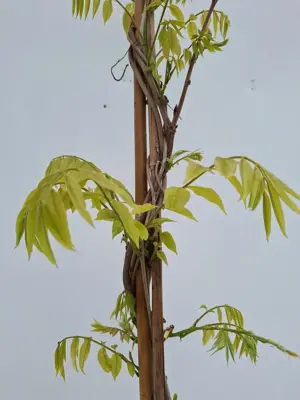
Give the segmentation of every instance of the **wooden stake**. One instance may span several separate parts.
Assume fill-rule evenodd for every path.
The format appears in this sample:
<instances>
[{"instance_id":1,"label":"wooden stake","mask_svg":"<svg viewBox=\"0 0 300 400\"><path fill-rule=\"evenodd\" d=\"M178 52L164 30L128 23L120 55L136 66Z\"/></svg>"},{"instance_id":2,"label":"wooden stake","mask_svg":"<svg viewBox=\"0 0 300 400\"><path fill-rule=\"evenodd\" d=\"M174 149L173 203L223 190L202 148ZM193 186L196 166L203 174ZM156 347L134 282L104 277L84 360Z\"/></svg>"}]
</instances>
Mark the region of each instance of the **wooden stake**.
<instances>
[{"instance_id":1,"label":"wooden stake","mask_svg":"<svg viewBox=\"0 0 300 400\"><path fill-rule=\"evenodd\" d=\"M165 400L165 379L164 356L164 344L163 321L163 298L162 275L162 263L160 259L157 259L152 265L151 271L152 275L152 343L153 365L153 382L154 400ZM155 176L155 171L156 165L159 159L159 154L157 153L158 135L154 116L151 110L149 109L148 117L149 125L149 136L150 158L150 167L152 176ZM154 13L150 12L148 15L148 33L149 35L148 42L151 48L154 39L155 31Z\"/></svg>"},{"instance_id":2,"label":"wooden stake","mask_svg":"<svg viewBox=\"0 0 300 400\"><path fill-rule=\"evenodd\" d=\"M142 277L141 268L139 268L136 279L136 313L138 337L139 380L140 400L152 400L152 357L151 334ZM146 104L144 95L136 79L134 79L134 125L135 159L135 196L137 204L142 204L145 198L147 190L147 176L146 172L147 154L146 121ZM135 22L138 28L140 27L142 13L144 8L145 0L135 0Z\"/></svg>"}]
</instances>

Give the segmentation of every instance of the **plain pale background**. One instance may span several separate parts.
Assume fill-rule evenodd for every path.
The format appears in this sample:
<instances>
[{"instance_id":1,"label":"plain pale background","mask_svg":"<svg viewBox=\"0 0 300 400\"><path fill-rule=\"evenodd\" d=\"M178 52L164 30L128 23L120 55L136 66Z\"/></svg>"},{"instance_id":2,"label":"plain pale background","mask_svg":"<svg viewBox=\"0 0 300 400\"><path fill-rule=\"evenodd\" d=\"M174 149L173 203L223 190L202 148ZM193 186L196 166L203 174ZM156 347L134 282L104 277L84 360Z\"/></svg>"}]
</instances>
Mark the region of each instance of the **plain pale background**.
<instances>
[{"instance_id":1,"label":"plain pale background","mask_svg":"<svg viewBox=\"0 0 300 400\"><path fill-rule=\"evenodd\" d=\"M116 14L104 29L101 17L84 22L71 19L71 1L21 1L0 0L1 50L0 80L1 118L1 194L0 343L0 397L9 400L71 400L112 398L137 399L137 382L123 371L115 384L98 366L94 347L87 363L86 375L76 374L68 364L66 384L54 376L53 353L58 340L71 334L89 334L89 325L94 317L106 324L115 299L122 289L121 274L123 251L118 239L112 241L109 224L101 223L95 231L77 216L69 218L77 253L67 252L54 244L60 269L53 268L44 257L36 253L28 264L24 247L14 251L14 225L16 216L26 196L40 180L49 161L60 154L74 154L92 161L133 189L132 87L130 72L120 84L112 80L109 67L124 54L127 44L120 26L120 13ZM176 140L175 149L203 149L207 165L216 156L247 155L262 163L294 188L300 191L299 136L300 53L298 48L300 7L299 1L259 0L245 2L230 0L220 1L219 8L229 13L232 23L229 44L223 53L207 56L199 61ZM246 212L228 183L217 177L211 177L203 182L216 188L223 198L229 216L223 215L216 207L198 199L192 201L191 208L200 223L182 220L171 228L178 245L179 257L169 254L169 267L165 269L165 317L180 330L196 319L201 303L212 305L227 303L243 310L247 328L273 339L300 353L299 282L300 278L299 255L300 218L286 210L289 240L282 237L274 223L270 244L265 240L260 208L256 213ZM237 400L299 398L299 381L300 363L268 347L259 347L260 360L256 368L246 359L226 367L224 354L210 356L202 345L200 334L182 341L170 341L166 346L167 372L172 392L179 392L179 399L201 398ZM181 184L184 173L183 167L172 172L169 184ZM177 79L169 96L173 105L180 91L182 81ZM208 2L200 1L199 8L208 7ZM255 90L251 90L251 79L256 81Z\"/></svg>"}]
</instances>

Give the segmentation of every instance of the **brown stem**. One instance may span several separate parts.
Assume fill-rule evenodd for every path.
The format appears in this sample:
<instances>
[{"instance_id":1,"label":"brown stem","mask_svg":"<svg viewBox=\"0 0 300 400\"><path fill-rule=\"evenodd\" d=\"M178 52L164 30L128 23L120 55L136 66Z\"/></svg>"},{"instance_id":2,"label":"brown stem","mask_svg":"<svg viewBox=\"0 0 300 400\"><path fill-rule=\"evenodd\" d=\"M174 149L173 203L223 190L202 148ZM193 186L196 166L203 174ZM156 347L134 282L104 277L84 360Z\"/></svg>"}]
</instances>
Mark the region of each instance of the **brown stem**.
<instances>
[{"instance_id":1,"label":"brown stem","mask_svg":"<svg viewBox=\"0 0 300 400\"><path fill-rule=\"evenodd\" d=\"M173 117L172 124L173 129L176 129L177 124L180 117L185 100L188 89L191 83L191 78L198 56L194 53L191 59L187 74L185 80L180 98L178 105ZM200 35L200 39L207 28L208 24L214 9L216 6L218 2L218 0L212 0L211 5L207 14Z\"/></svg>"},{"instance_id":2,"label":"brown stem","mask_svg":"<svg viewBox=\"0 0 300 400\"><path fill-rule=\"evenodd\" d=\"M138 339L139 382L140 394L140 400L152 400L152 357L151 334L148 317L147 305L141 270L140 268L137 273L136 282L136 312ZM137 204L143 204L147 191L146 165L147 161L146 117L146 107L145 96L135 76L134 83L134 127L135 149L135 195ZM140 28L141 17L145 4L145 0L136 0L135 5L135 24Z\"/></svg>"}]
</instances>

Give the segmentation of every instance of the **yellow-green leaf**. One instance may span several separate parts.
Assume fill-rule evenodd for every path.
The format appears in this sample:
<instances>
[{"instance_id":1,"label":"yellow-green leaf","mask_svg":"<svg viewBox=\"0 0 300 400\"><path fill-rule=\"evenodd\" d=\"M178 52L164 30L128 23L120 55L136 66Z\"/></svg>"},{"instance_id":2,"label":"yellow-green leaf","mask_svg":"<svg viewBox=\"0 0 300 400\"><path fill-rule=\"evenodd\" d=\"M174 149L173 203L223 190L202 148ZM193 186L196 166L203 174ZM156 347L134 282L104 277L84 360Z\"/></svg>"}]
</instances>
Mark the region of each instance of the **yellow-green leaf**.
<instances>
[{"instance_id":1,"label":"yellow-green leaf","mask_svg":"<svg viewBox=\"0 0 300 400\"><path fill-rule=\"evenodd\" d=\"M33 242L37 229L37 221L39 212L37 210L37 206L39 209L39 206L32 205L27 213L26 223L25 238L28 256L30 258L32 253L33 247Z\"/></svg>"},{"instance_id":2,"label":"yellow-green leaf","mask_svg":"<svg viewBox=\"0 0 300 400\"><path fill-rule=\"evenodd\" d=\"M100 4L100 0L93 0L93 10L92 17L94 18L99 8Z\"/></svg>"},{"instance_id":3,"label":"yellow-green leaf","mask_svg":"<svg viewBox=\"0 0 300 400\"><path fill-rule=\"evenodd\" d=\"M15 228L16 236L16 246L17 248L24 234L26 225L26 213L27 215L26 209L24 206L19 213L17 217Z\"/></svg>"},{"instance_id":4,"label":"yellow-green leaf","mask_svg":"<svg viewBox=\"0 0 300 400\"><path fill-rule=\"evenodd\" d=\"M283 235L287 237L285 225L285 219L283 211L281 202L279 197L278 194L274 188L271 183L268 182L268 189L271 201L272 206L276 219L281 230L283 234Z\"/></svg>"},{"instance_id":5,"label":"yellow-green leaf","mask_svg":"<svg viewBox=\"0 0 300 400\"><path fill-rule=\"evenodd\" d=\"M177 222L168 218L157 218L151 221L150 222L148 226L149 228L152 227L156 227L166 222Z\"/></svg>"},{"instance_id":6,"label":"yellow-green leaf","mask_svg":"<svg viewBox=\"0 0 300 400\"><path fill-rule=\"evenodd\" d=\"M102 346L98 352L98 361L100 365L104 372L109 373L111 372L111 366L112 368L111 362L107 354L106 350L105 350Z\"/></svg>"},{"instance_id":7,"label":"yellow-green leaf","mask_svg":"<svg viewBox=\"0 0 300 400\"><path fill-rule=\"evenodd\" d=\"M214 9L213 14L213 21L214 35L216 38L218 27L218 25L219 21L217 12Z\"/></svg>"},{"instance_id":8,"label":"yellow-green leaf","mask_svg":"<svg viewBox=\"0 0 300 400\"><path fill-rule=\"evenodd\" d=\"M112 228L112 237L113 239L122 232L124 231L124 228L120 221L116 219L116 220L113 221Z\"/></svg>"},{"instance_id":9,"label":"yellow-green leaf","mask_svg":"<svg viewBox=\"0 0 300 400\"><path fill-rule=\"evenodd\" d=\"M264 182L263 177L258 167L255 167L254 171L253 176L251 191L248 207L253 210L255 210L261 200L263 193L265 189L265 185Z\"/></svg>"},{"instance_id":10,"label":"yellow-green leaf","mask_svg":"<svg viewBox=\"0 0 300 400\"><path fill-rule=\"evenodd\" d=\"M139 231L135 224L135 221L131 214L126 206L118 201L112 199L111 203L114 210L117 214L127 234L138 248L139 246L139 238L140 236Z\"/></svg>"},{"instance_id":11,"label":"yellow-green leaf","mask_svg":"<svg viewBox=\"0 0 300 400\"><path fill-rule=\"evenodd\" d=\"M123 28L126 34L128 33L132 20L132 16L134 12L135 5L136 4L131 2L127 4L123 13L123 21L122 19L123 24Z\"/></svg>"},{"instance_id":12,"label":"yellow-green leaf","mask_svg":"<svg viewBox=\"0 0 300 400\"><path fill-rule=\"evenodd\" d=\"M114 379L115 380L119 374L121 370L122 366L122 360L120 356L118 354L114 353L111 358L112 367L111 372Z\"/></svg>"},{"instance_id":13,"label":"yellow-green leaf","mask_svg":"<svg viewBox=\"0 0 300 400\"><path fill-rule=\"evenodd\" d=\"M90 338L85 338L83 343L81 346L79 354L79 365L80 369L84 374L84 366L89 354L91 347L91 342Z\"/></svg>"},{"instance_id":14,"label":"yellow-green leaf","mask_svg":"<svg viewBox=\"0 0 300 400\"><path fill-rule=\"evenodd\" d=\"M222 200L218 194L211 188L204 187L198 186L188 186L189 189L192 190L195 194L204 198L210 202L214 203L216 205L226 214L226 213Z\"/></svg>"},{"instance_id":15,"label":"yellow-green leaf","mask_svg":"<svg viewBox=\"0 0 300 400\"><path fill-rule=\"evenodd\" d=\"M242 158L239 165L240 167L240 172L242 185L242 189L241 200L246 200L251 190L252 183L253 179L253 170L249 163L246 159Z\"/></svg>"},{"instance_id":16,"label":"yellow-green leaf","mask_svg":"<svg viewBox=\"0 0 300 400\"><path fill-rule=\"evenodd\" d=\"M88 15L90 7L90 0L85 0L84 12L85 18L86 19Z\"/></svg>"},{"instance_id":17,"label":"yellow-green leaf","mask_svg":"<svg viewBox=\"0 0 300 400\"><path fill-rule=\"evenodd\" d=\"M133 206L131 213L135 215L136 214L141 214L154 209L158 207L157 206L147 203L146 203L142 205L137 205L137 204Z\"/></svg>"},{"instance_id":18,"label":"yellow-green leaf","mask_svg":"<svg viewBox=\"0 0 300 400\"><path fill-rule=\"evenodd\" d=\"M239 194L241 195L242 191L242 186L240 182L236 177L237 176L230 176L229 178L228 176L228 181L232 184Z\"/></svg>"},{"instance_id":19,"label":"yellow-green leaf","mask_svg":"<svg viewBox=\"0 0 300 400\"><path fill-rule=\"evenodd\" d=\"M197 26L195 22L189 22L187 26L187 29L188 35L191 40L193 40L196 35L198 34L198 30Z\"/></svg>"},{"instance_id":20,"label":"yellow-green leaf","mask_svg":"<svg viewBox=\"0 0 300 400\"><path fill-rule=\"evenodd\" d=\"M134 363L129 362L127 364L127 368L129 374L131 374L129 375L133 377L135 374L135 368L133 364Z\"/></svg>"},{"instance_id":21,"label":"yellow-green leaf","mask_svg":"<svg viewBox=\"0 0 300 400\"><path fill-rule=\"evenodd\" d=\"M189 161L187 165L185 177L184 181L185 185L186 186L191 183L197 179L205 173L211 170L209 169L211 168L205 167L195 162L191 161Z\"/></svg>"},{"instance_id":22,"label":"yellow-green leaf","mask_svg":"<svg viewBox=\"0 0 300 400\"><path fill-rule=\"evenodd\" d=\"M217 308L218 320L220 322L222 322L222 309L221 311L220 307Z\"/></svg>"},{"instance_id":23,"label":"yellow-green leaf","mask_svg":"<svg viewBox=\"0 0 300 400\"><path fill-rule=\"evenodd\" d=\"M203 330L203 334L202 341L203 345L206 345L208 342L210 338L210 330L206 329Z\"/></svg>"},{"instance_id":24,"label":"yellow-green leaf","mask_svg":"<svg viewBox=\"0 0 300 400\"><path fill-rule=\"evenodd\" d=\"M263 213L264 223L266 235L267 240L269 240L270 235L271 231L271 205L269 197L267 193L265 191L263 194Z\"/></svg>"},{"instance_id":25,"label":"yellow-green leaf","mask_svg":"<svg viewBox=\"0 0 300 400\"><path fill-rule=\"evenodd\" d=\"M222 175L227 178L234 176L236 172L237 167L237 163L236 160L227 158L217 157L216 156L214 163L215 169Z\"/></svg>"},{"instance_id":26,"label":"yellow-green leaf","mask_svg":"<svg viewBox=\"0 0 300 400\"><path fill-rule=\"evenodd\" d=\"M82 217L84 219L92 226L94 226L93 223L91 216L87 210L86 211L86 206L83 194L81 190L81 188L78 182L72 175L72 173L68 173L65 177L65 181L67 190L71 201L76 210L77 210Z\"/></svg>"},{"instance_id":27,"label":"yellow-green leaf","mask_svg":"<svg viewBox=\"0 0 300 400\"><path fill-rule=\"evenodd\" d=\"M203 11L200 17L200 22L203 27L204 24L208 13L207 11ZM208 25L209 27L209 24Z\"/></svg>"},{"instance_id":28,"label":"yellow-green leaf","mask_svg":"<svg viewBox=\"0 0 300 400\"><path fill-rule=\"evenodd\" d=\"M50 231L54 238L64 247L69 250L74 250L68 225L67 214L64 205L62 197L56 191L52 189L50 195L47 199L43 205L43 215L44 221L47 227Z\"/></svg>"},{"instance_id":29,"label":"yellow-green leaf","mask_svg":"<svg viewBox=\"0 0 300 400\"><path fill-rule=\"evenodd\" d=\"M36 238L43 253L48 259L52 264L57 265L55 257L52 249L51 246L48 235L47 228L45 225L44 218L44 214L42 209L40 209L39 212L39 216L37 220L37 227Z\"/></svg>"},{"instance_id":30,"label":"yellow-green leaf","mask_svg":"<svg viewBox=\"0 0 300 400\"><path fill-rule=\"evenodd\" d=\"M188 49L184 49L183 53L184 55L184 59L186 64L189 64L191 60L192 54L190 50Z\"/></svg>"},{"instance_id":31,"label":"yellow-green leaf","mask_svg":"<svg viewBox=\"0 0 300 400\"><path fill-rule=\"evenodd\" d=\"M169 27L168 34L169 32L169 36L170 48L171 52L175 55L180 56L181 52L181 49L177 34L175 30Z\"/></svg>"},{"instance_id":32,"label":"yellow-green leaf","mask_svg":"<svg viewBox=\"0 0 300 400\"><path fill-rule=\"evenodd\" d=\"M181 10L178 6L172 4L172 5L169 6L169 8L172 14L176 19L177 20L181 22L184 22L184 16Z\"/></svg>"},{"instance_id":33,"label":"yellow-green leaf","mask_svg":"<svg viewBox=\"0 0 300 400\"><path fill-rule=\"evenodd\" d=\"M161 233L160 238L162 242L168 249L177 254L177 251L176 244L173 237L170 232L165 231Z\"/></svg>"},{"instance_id":34,"label":"yellow-green leaf","mask_svg":"<svg viewBox=\"0 0 300 400\"><path fill-rule=\"evenodd\" d=\"M66 361L66 340L64 340L61 342L60 349L60 356L63 361Z\"/></svg>"},{"instance_id":35,"label":"yellow-green leaf","mask_svg":"<svg viewBox=\"0 0 300 400\"><path fill-rule=\"evenodd\" d=\"M113 221L117 219L118 218L115 212L107 208L104 208L100 210L97 215L96 220Z\"/></svg>"},{"instance_id":36,"label":"yellow-green leaf","mask_svg":"<svg viewBox=\"0 0 300 400\"><path fill-rule=\"evenodd\" d=\"M283 182L282 182L272 174L265 170L264 170L267 179L275 190L282 200L290 209L298 214L300 214L300 210L297 206L291 199L286 192L285 189Z\"/></svg>"},{"instance_id":37,"label":"yellow-green leaf","mask_svg":"<svg viewBox=\"0 0 300 400\"><path fill-rule=\"evenodd\" d=\"M55 351L54 356L54 361L56 373L56 375L58 375L60 371L61 367L60 349L60 344L58 344Z\"/></svg>"},{"instance_id":38,"label":"yellow-green leaf","mask_svg":"<svg viewBox=\"0 0 300 400\"><path fill-rule=\"evenodd\" d=\"M166 257L165 253L161 250L157 250L157 257L161 260L167 265L168 265L167 257Z\"/></svg>"},{"instance_id":39,"label":"yellow-green leaf","mask_svg":"<svg viewBox=\"0 0 300 400\"><path fill-rule=\"evenodd\" d=\"M237 352L241 341L241 337L240 335L236 335L235 338L234 342L233 343L233 348L235 352Z\"/></svg>"},{"instance_id":40,"label":"yellow-green leaf","mask_svg":"<svg viewBox=\"0 0 300 400\"><path fill-rule=\"evenodd\" d=\"M186 189L178 187L170 187L166 189L164 197L165 206L170 209L173 210L180 210L184 208L184 207L188 202L190 198L190 192Z\"/></svg>"},{"instance_id":41,"label":"yellow-green leaf","mask_svg":"<svg viewBox=\"0 0 300 400\"><path fill-rule=\"evenodd\" d=\"M102 12L103 18L104 23L106 23L109 19L111 16L113 11L112 0L104 0Z\"/></svg>"},{"instance_id":42,"label":"yellow-green leaf","mask_svg":"<svg viewBox=\"0 0 300 400\"><path fill-rule=\"evenodd\" d=\"M72 341L70 350L71 354L71 359L73 368L78 372L77 362L77 358L79 353L79 347L80 341L79 337L74 337Z\"/></svg>"},{"instance_id":43,"label":"yellow-green leaf","mask_svg":"<svg viewBox=\"0 0 300 400\"><path fill-rule=\"evenodd\" d=\"M143 240L147 240L149 235L149 233L146 227L140 222L136 220L134 222L137 229L138 229L140 238Z\"/></svg>"}]
</instances>

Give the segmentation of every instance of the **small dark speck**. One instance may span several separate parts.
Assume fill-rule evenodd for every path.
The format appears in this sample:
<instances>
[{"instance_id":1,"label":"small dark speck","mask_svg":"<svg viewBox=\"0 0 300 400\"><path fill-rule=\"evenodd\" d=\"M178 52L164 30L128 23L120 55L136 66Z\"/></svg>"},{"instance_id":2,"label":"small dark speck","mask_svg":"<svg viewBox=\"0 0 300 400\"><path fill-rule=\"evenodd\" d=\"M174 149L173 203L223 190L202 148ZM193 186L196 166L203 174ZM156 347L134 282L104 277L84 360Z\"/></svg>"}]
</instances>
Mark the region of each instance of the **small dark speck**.
<instances>
[{"instance_id":1,"label":"small dark speck","mask_svg":"<svg viewBox=\"0 0 300 400\"><path fill-rule=\"evenodd\" d=\"M104 103L103 108L107 108L107 105L105 104Z\"/></svg>"}]
</instances>

